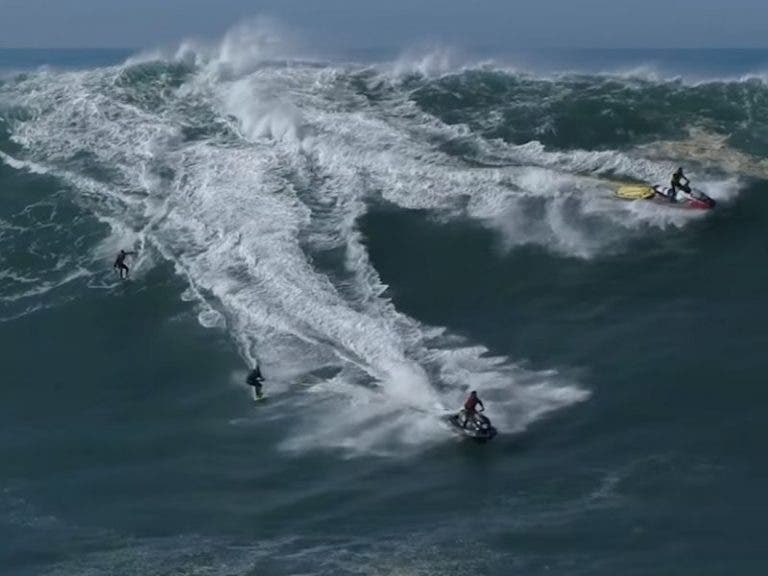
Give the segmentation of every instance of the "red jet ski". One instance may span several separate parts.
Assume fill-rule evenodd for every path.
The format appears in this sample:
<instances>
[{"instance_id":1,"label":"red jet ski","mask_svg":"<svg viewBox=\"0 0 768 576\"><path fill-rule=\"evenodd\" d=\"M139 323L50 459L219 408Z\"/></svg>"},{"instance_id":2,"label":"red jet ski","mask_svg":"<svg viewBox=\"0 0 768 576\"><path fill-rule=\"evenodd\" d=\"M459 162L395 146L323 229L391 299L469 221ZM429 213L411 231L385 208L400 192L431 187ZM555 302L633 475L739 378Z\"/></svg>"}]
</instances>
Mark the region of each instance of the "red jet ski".
<instances>
[{"instance_id":1,"label":"red jet ski","mask_svg":"<svg viewBox=\"0 0 768 576\"><path fill-rule=\"evenodd\" d=\"M709 210L716 206L716 201L705 194L697 190L684 191L680 190L673 196L671 187L660 185L654 185L652 188L654 195L648 199L660 203L664 203L692 209Z\"/></svg>"}]
</instances>

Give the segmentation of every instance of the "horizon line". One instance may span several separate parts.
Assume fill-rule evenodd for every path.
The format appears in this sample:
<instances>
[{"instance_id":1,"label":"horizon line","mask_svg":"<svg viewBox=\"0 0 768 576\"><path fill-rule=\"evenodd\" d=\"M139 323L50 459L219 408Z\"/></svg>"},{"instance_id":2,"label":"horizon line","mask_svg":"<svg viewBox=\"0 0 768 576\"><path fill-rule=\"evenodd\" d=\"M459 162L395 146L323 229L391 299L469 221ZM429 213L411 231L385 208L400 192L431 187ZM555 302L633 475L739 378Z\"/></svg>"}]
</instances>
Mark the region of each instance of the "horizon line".
<instances>
[{"instance_id":1,"label":"horizon line","mask_svg":"<svg viewBox=\"0 0 768 576\"><path fill-rule=\"evenodd\" d=\"M523 50L528 51L532 50L585 51L591 50L610 51L646 51L650 52L671 51L698 51L715 50L768 51L768 45L762 46L667 46L663 47L655 46L564 46L560 45L532 46L515 46L501 47L486 45L474 45L476 46L457 47L458 50L479 50L504 49L515 51ZM154 49L148 46L4 46L0 43L0 50L17 51L135 51ZM380 50L393 50L399 47L395 45L389 46L378 45L376 46L363 46L348 48L343 51ZM437 43L436 47L452 47Z\"/></svg>"}]
</instances>

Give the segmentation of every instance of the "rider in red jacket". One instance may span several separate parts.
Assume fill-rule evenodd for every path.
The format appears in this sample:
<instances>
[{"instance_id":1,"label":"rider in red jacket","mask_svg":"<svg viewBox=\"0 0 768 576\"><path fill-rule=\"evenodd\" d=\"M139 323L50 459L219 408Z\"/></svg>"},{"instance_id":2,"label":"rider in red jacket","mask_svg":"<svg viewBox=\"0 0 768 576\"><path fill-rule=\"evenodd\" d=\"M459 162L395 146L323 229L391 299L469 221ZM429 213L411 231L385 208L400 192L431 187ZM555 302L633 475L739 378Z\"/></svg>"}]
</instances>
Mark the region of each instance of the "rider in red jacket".
<instances>
[{"instance_id":1,"label":"rider in red jacket","mask_svg":"<svg viewBox=\"0 0 768 576\"><path fill-rule=\"evenodd\" d=\"M484 412L484 406L482 402L478 396L476 391L473 389L464 404L464 416L465 414L463 425L465 427L469 420L474 417L477 411L476 408L479 405Z\"/></svg>"}]
</instances>

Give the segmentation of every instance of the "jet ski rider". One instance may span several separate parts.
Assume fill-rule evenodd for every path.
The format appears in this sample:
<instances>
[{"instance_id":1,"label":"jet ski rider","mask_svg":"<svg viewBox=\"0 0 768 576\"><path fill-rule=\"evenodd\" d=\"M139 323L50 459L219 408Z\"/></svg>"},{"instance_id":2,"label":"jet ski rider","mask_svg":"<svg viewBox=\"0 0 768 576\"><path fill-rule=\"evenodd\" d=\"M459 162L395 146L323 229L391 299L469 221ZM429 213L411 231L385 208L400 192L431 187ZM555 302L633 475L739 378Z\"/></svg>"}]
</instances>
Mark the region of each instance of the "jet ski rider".
<instances>
[{"instance_id":1,"label":"jet ski rider","mask_svg":"<svg viewBox=\"0 0 768 576\"><path fill-rule=\"evenodd\" d=\"M476 408L479 404L483 411L485 410L484 406L482 402L478 396L476 391L472 390L465 402L463 410L464 412L464 420L462 426L465 428L471 417L473 419L477 412Z\"/></svg>"},{"instance_id":2,"label":"jet ski rider","mask_svg":"<svg viewBox=\"0 0 768 576\"><path fill-rule=\"evenodd\" d=\"M687 193L691 192L690 185L689 187L690 181L683 173L683 168L679 167L676 172L673 173L670 184L670 199L672 202L676 202L677 191L680 190Z\"/></svg>"}]
</instances>

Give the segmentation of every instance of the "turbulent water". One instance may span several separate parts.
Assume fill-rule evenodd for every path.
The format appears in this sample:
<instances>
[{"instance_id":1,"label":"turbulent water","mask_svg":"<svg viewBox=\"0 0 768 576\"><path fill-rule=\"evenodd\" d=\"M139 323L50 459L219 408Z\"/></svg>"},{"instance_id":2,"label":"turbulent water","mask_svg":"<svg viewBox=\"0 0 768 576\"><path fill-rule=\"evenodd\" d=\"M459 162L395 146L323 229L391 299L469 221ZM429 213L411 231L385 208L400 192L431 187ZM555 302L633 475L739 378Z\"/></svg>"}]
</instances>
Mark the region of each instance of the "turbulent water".
<instances>
[{"instance_id":1,"label":"turbulent water","mask_svg":"<svg viewBox=\"0 0 768 576\"><path fill-rule=\"evenodd\" d=\"M765 153L768 148L768 87L759 73L699 81L647 72L536 73L490 63L456 66L439 54L384 63L338 63L300 58L265 30L241 28L214 46L186 44L173 53L142 54L111 65L83 57L81 69L46 68L14 72L13 57L0 81L0 330L4 365L0 401L0 563L13 574L722 574L763 572L764 463L758 442L764 435L766 236ZM615 199L616 182L663 182L679 163L720 206L710 214ZM441 418L475 388L501 434L485 447L456 440ZM243 381L248 367L259 361L267 378L268 402L254 406ZM130 281L120 283L110 265L119 248L137 250Z\"/></svg>"}]
</instances>

